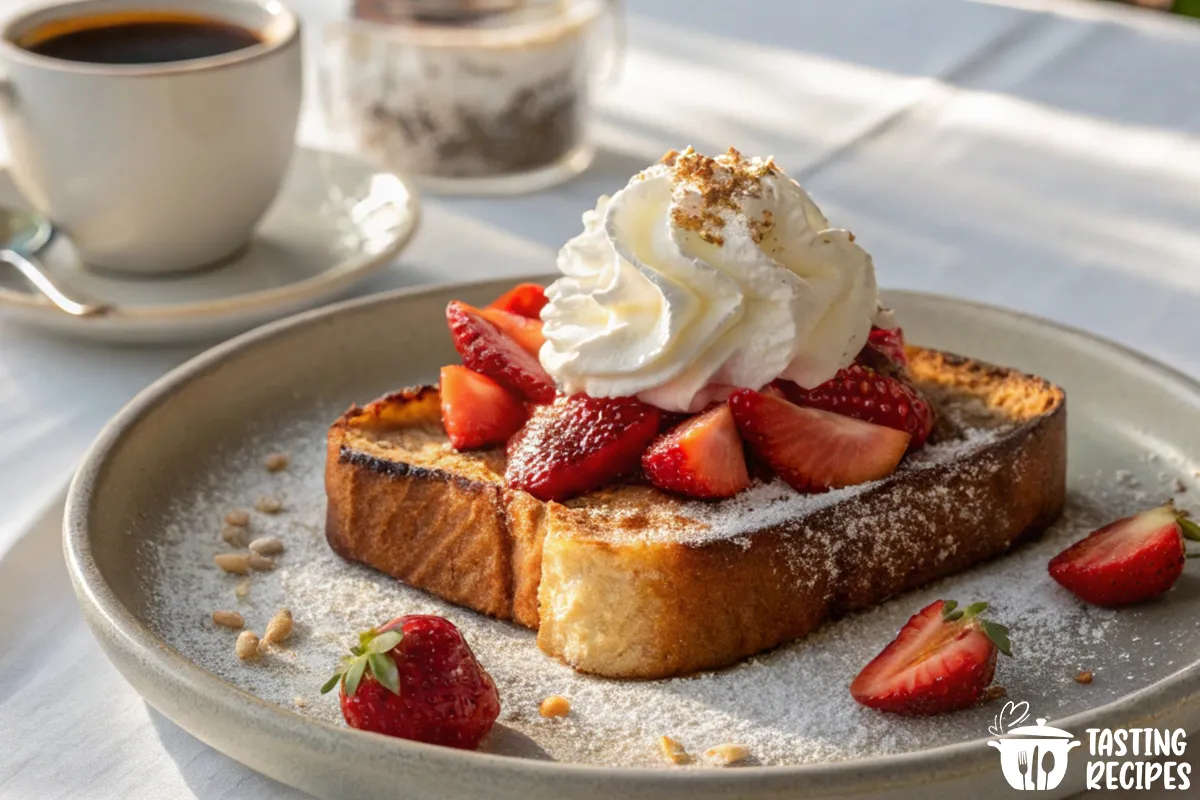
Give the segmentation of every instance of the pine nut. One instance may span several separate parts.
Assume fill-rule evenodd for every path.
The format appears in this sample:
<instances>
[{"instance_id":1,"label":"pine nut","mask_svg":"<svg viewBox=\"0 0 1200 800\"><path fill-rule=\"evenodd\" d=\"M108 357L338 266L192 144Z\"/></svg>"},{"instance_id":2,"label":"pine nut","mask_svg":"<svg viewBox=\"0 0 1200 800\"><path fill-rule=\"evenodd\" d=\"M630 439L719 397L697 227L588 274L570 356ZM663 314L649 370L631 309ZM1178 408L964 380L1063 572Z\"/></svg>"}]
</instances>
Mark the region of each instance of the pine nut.
<instances>
[{"instance_id":1,"label":"pine nut","mask_svg":"<svg viewBox=\"0 0 1200 800\"><path fill-rule=\"evenodd\" d=\"M239 635L237 639L235 648L238 657L243 660L251 660L257 658L259 654L258 651L259 640L256 634L249 630L244 630Z\"/></svg>"},{"instance_id":2,"label":"pine nut","mask_svg":"<svg viewBox=\"0 0 1200 800\"><path fill-rule=\"evenodd\" d=\"M250 517L247 511L239 509L234 509L227 513L224 518L224 522L228 525L243 527L249 525Z\"/></svg>"},{"instance_id":3,"label":"pine nut","mask_svg":"<svg viewBox=\"0 0 1200 800\"><path fill-rule=\"evenodd\" d=\"M268 495L259 497L254 506L259 512L267 514L274 514L279 513L282 509L282 503L280 499L274 496Z\"/></svg>"},{"instance_id":4,"label":"pine nut","mask_svg":"<svg viewBox=\"0 0 1200 800\"><path fill-rule=\"evenodd\" d=\"M284 551L284 545L281 539L277 537L261 537L250 542L249 549L255 553L264 556L278 555Z\"/></svg>"},{"instance_id":5,"label":"pine nut","mask_svg":"<svg viewBox=\"0 0 1200 800\"><path fill-rule=\"evenodd\" d=\"M1082 670L1075 676L1075 681L1081 684L1088 684L1092 683L1094 677L1092 671Z\"/></svg>"},{"instance_id":6,"label":"pine nut","mask_svg":"<svg viewBox=\"0 0 1200 800\"><path fill-rule=\"evenodd\" d=\"M283 453L270 453L264 460L264 466L270 472L278 472L286 469L289 463L289 457Z\"/></svg>"},{"instance_id":7,"label":"pine nut","mask_svg":"<svg viewBox=\"0 0 1200 800\"><path fill-rule=\"evenodd\" d=\"M721 766L727 766L741 762L747 759L751 753L746 747L730 743L726 743L707 749L704 754L705 758Z\"/></svg>"},{"instance_id":8,"label":"pine nut","mask_svg":"<svg viewBox=\"0 0 1200 800\"><path fill-rule=\"evenodd\" d=\"M263 572L264 571L270 571L275 568L275 564L273 560L267 557L261 555L255 552L251 552L247 557L248 566L255 571Z\"/></svg>"},{"instance_id":9,"label":"pine nut","mask_svg":"<svg viewBox=\"0 0 1200 800\"><path fill-rule=\"evenodd\" d=\"M212 619L215 624L236 630L241 629L244 625L244 619L240 613L233 611L218 610L212 613Z\"/></svg>"},{"instance_id":10,"label":"pine nut","mask_svg":"<svg viewBox=\"0 0 1200 800\"><path fill-rule=\"evenodd\" d=\"M570 711L570 703L568 699L558 695L545 698L541 703L539 707L539 712L542 717L547 718L559 718L566 717Z\"/></svg>"},{"instance_id":11,"label":"pine nut","mask_svg":"<svg viewBox=\"0 0 1200 800\"><path fill-rule=\"evenodd\" d=\"M668 736L664 735L659 737L658 744L663 757L668 761L676 765L689 763L691 759L682 744Z\"/></svg>"},{"instance_id":12,"label":"pine nut","mask_svg":"<svg viewBox=\"0 0 1200 800\"><path fill-rule=\"evenodd\" d=\"M250 570L250 555L245 553L222 553L214 556L214 563L220 568L228 573L244 575L249 574Z\"/></svg>"},{"instance_id":13,"label":"pine nut","mask_svg":"<svg viewBox=\"0 0 1200 800\"><path fill-rule=\"evenodd\" d=\"M277 612L268 623L260 645L273 645L282 643L291 635L293 628L293 618L290 610L284 608Z\"/></svg>"},{"instance_id":14,"label":"pine nut","mask_svg":"<svg viewBox=\"0 0 1200 800\"><path fill-rule=\"evenodd\" d=\"M239 582L235 588L235 595L239 600L243 599L249 595L251 587L251 581L249 578L245 578Z\"/></svg>"},{"instance_id":15,"label":"pine nut","mask_svg":"<svg viewBox=\"0 0 1200 800\"><path fill-rule=\"evenodd\" d=\"M244 527L230 525L226 525L221 532L221 539L231 546L237 548L242 548L246 546L246 533Z\"/></svg>"}]
</instances>

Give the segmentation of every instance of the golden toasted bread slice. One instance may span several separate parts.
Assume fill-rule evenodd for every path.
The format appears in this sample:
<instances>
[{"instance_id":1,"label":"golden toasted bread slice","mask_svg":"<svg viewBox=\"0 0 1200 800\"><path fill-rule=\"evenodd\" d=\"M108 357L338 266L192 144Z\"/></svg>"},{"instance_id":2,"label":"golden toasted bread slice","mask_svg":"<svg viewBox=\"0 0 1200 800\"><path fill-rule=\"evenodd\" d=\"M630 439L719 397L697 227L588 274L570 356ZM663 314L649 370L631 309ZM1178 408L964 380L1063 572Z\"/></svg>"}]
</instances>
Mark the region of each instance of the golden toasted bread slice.
<instances>
[{"instance_id":1,"label":"golden toasted bread slice","mask_svg":"<svg viewBox=\"0 0 1200 800\"><path fill-rule=\"evenodd\" d=\"M619 678L659 678L728 665L757 652L806 635L825 621L989 559L1049 526L1064 504L1066 448L1065 399L1062 390L1039 378L931 350L909 348L913 375L940 413L933 440L883 480L814 495L799 494L780 482L758 483L732 499L714 502L688 501L636 483L614 485L564 504L542 501L505 485L503 450L458 453L449 445L441 427L438 391L433 387L413 388L349 410L329 429L326 480L328 499L327 538L334 550L452 602L538 630L538 647L581 671Z\"/></svg>"}]
</instances>

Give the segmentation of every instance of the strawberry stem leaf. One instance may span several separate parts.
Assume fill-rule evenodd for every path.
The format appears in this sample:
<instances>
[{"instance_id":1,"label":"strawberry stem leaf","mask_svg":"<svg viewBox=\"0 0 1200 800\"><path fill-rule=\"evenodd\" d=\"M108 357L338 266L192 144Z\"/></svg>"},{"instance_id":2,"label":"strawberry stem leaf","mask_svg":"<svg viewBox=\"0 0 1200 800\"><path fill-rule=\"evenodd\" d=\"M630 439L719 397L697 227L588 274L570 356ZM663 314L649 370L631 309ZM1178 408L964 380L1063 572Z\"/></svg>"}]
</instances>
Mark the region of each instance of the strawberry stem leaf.
<instances>
[{"instance_id":1,"label":"strawberry stem leaf","mask_svg":"<svg viewBox=\"0 0 1200 800\"><path fill-rule=\"evenodd\" d=\"M989 607L988 603L984 602L977 602L968 606L965 611L967 617L970 618L976 617Z\"/></svg>"},{"instance_id":2,"label":"strawberry stem leaf","mask_svg":"<svg viewBox=\"0 0 1200 800\"><path fill-rule=\"evenodd\" d=\"M381 634L373 638L368 645L367 652L373 654L380 654L387 653L399 644L403 638L402 632L393 630Z\"/></svg>"},{"instance_id":3,"label":"strawberry stem leaf","mask_svg":"<svg viewBox=\"0 0 1200 800\"><path fill-rule=\"evenodd\" d=\"M1196 552L1194 553L1190 553L1186 554L1185 558L1190 559L1200 558L1200 552Z\"/></svg>"},{"instance_id":4,"label":"strawberry stem leaf","mask_svg":"<svg viewBox=\"0 0 1200 800\"><path fill-rule=\"evenodd\" d=\"M385 653L371 653L366 657L372 674L378 682L394 694L400 695L400 689L398 669L394 659Z\"/></svg>"},{"instance_id":5,"label":"strawberry stem leaf","mask_svg":"<svg viewBox=\"0 0 1200 800\"><path fill-rule=\"evenodd\" d=\"M981 619L977 621L984 634L995 644L999 651L1010 657L1012 656L1011 645L1008 628L1000 624L985 619Z\"/></svg>"},{"instance_id":6,"label":"strawberry stem leaf","mask_svg":"<svg viewBox=\"0 0 1200 800\"><path fill-rule=\"evenodd\" d=\"M349 667L346 673L344 686L345 694L349 697L354 696L357 690L362 677L367 666L367 659L360 657L354 660Z\"/></svg>"},{"instance_id":7,"label":"strawberry stem leaf","mask_svg":"<svg viewBox=\"0 0 1200 800\"><path fill-rule=\"evenodd\" d=\"M943 613L943 619L949 619L958 605L956 600L949 600L944 603L942 611Z\"/></svg>"},{"instance_id":8,"label":"strawberry stem leaf","mask_svg":"<svg viewBox=\"0 0 1200 800\"><path fill-rule=\"evenodd\" d=\"M320 692L322 694L326 694L332 690L342 679L344 672L339 670L321 687Z\"/></svg>"},{"instance_id":9,"label":"strawberry stem leaf","mask_svg":"<svg viewBox=\"0 0 1200 800\"><path fill-rule=\"evenodd\" d=\"M1194 541L1200 541L1200 524L1186 517L1178 517L1178 523L1185 538Z\"/></svg>"}]
</instances>

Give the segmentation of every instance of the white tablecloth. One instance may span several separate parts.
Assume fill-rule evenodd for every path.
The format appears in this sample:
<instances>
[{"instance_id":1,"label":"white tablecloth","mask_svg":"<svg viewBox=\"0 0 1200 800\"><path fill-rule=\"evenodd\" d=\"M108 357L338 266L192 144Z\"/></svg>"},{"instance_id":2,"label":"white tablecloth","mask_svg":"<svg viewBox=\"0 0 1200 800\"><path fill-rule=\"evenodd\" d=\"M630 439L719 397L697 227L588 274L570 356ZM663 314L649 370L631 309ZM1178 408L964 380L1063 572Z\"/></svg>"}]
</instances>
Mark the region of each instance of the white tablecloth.
<instances>
[{"instance_id":1,"label":"white tablecloth","mask_svg":"<svg viewBox=\"0 0 1200 800\"><path fill-rule=\"evenodd\" d=\"M579 228L579 213L668 148L691 143L704 151L735 145L748 154L770 154L808 186L836 225L852 228L875 258L882 284L974 298L1028 311L1094 331L1200 376L1200 224L1200 25L1108 4L1054 0L999 4L959 0L806 0L802 2L629 0L628 49L622 80L602 94L597 132L601 155L588 175L549 192L508 200L427 198L422 231L394 267L359 290L365 292L419 283L548 270L556 247ZM98 428L138 390L200 348L117 349L58 339L0 322L0 798L299 797L207 748L146 706L103 659L74 606L59 554L55 500ZM332 2L296 1L309 22L310 70L319 58L317 32ZM325 133L311 104L301 138L319 146ZM17 8L18 0L0 0L0 14Z\"/></svg>"}]
</instances>

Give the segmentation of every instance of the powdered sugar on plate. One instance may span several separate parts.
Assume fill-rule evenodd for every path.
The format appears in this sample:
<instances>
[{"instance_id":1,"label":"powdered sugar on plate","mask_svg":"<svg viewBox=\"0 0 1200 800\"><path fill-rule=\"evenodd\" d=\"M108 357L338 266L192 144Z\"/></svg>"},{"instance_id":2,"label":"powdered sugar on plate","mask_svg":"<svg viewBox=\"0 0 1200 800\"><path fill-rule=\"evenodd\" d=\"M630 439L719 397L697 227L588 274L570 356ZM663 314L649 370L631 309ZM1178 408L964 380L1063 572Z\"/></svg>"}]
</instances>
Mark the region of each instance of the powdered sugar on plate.
<instances>
[{"instance_id":1,"label":"powdered sugar on plate","mask_svg":"<svg viewBox=\"0 0 1200 800\"><path fill-rule=\"evenodd\" d=\"M984 737L996 707L989 706L929 719L897 718L858 707L846 686L914 611L938 597L993 603L993 617L1011 627L1016 658L1001 660L996 677L1011 699L1028 701L1034 713L1055 718L1110 702L1170 674L1200 657L1200 618L1186 608L1200 593L1200 581L1186 575L1162 601L1117 612L1082 606L1045 575L1050 556L1097 526L1175 494L1185 508L1196 495L1194 465L1170 463L1168 457L1149 459L1131 443L1092 440L1072 431L1072 474L1067 515L1042 538L990 563L825 626L813 636L716 673L663 681L621 682L580 675L538 651L533 632L460 609L333 554L324 541L324 431L335 410L323 405L299 418L271 421L199 458L199 477L176 496L170 507L146 521L162 531L145 550L151 628L188 659L260 697L305 715L341 723L336 696L317 694L357 632L403 613L439 613L457 623L498 685L502 700L501 724L484 749L526 757L609 765L662 765L655 739L666 733L695 753L724 741L744 744L761 764L804 764L915 750ZM213 555L230 549L220 536L224 514L235 508L250 510L250 537L277 536L286 544L274 571L251 573L244 598L235 591L248 579L223 573L213 565ZM280 606L292 609L296 629L284 648L255 663L242 663L233 651L236 633L211 623L212 610L238 610L258 635ZM541 699L554 693L571 699L571 714L564 720L545 720L536 713ZM747 511L785 500L778 486L764 486L744 495ZM288 468L270 473L262 460L273 451L290 455ZM275 515L252 510L264 494L280 499L283 509ZM1072 678L1084 668L1096 676L1086 687ZM931 448L923 462L950 456Z\"/></svg>"}]
</instances>

